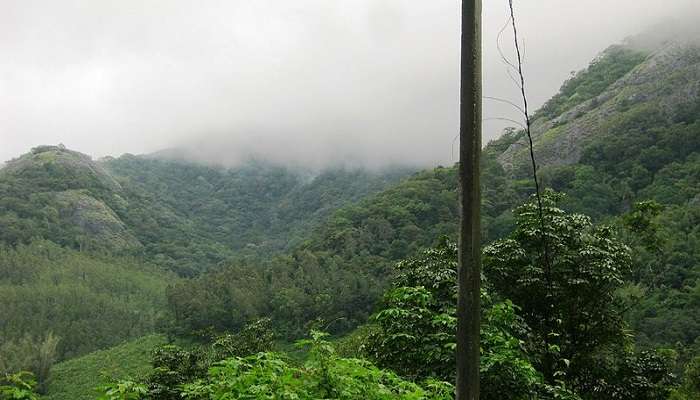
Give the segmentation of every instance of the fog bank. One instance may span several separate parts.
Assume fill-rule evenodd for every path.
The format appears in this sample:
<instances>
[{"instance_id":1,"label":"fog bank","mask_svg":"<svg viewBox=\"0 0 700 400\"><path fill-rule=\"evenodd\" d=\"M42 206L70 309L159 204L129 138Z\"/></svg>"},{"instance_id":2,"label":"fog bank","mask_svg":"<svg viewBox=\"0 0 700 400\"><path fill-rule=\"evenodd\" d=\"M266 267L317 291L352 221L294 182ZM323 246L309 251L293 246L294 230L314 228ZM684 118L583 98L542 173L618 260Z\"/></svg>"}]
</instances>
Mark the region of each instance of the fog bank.
<instances>
[{"instance_id":1,"label":"fog bank","mask_svg":"<svg viewBox=\"0 0 700 400\"><path fill-rule=\"evenodd\" d=\"M203 2L177 0L123 1L22 1L0 0L0 134L0 160L7 160L41 144L61 144L95 156L146 153L179 146L200 160L232 164L250 156L317 167L338 162L377 165L403 163L429 166L454 162L453 142L458 130L459 62L459 1L357 0L218 0ZM601 50L659 22L699 14L697 0L617 0L515 0L524 45L529 96L536 107L552 95L572 71L583 68ZM496 49L497 35L507 21L507 1L484 1L484 94L518 102L518 93ZM509 105L486 100L485 105L485 141L498 135L507 124L497 118L520 118ZM510 56L512 36L507 29L502 37L502 49Z\"/></svg>"}]
</instances>

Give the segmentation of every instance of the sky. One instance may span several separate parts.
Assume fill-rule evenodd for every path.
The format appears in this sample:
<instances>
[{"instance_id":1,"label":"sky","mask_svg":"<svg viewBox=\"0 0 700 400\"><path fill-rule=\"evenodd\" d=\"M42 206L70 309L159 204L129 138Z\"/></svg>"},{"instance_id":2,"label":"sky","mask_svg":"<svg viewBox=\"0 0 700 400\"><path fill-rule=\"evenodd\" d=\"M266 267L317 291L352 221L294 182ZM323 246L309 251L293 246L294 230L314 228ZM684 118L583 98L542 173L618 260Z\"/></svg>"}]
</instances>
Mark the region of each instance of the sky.
<instances>
[{"instance_id":1,"label":"sky","mask_svg":"<svg viewBox=\"0 0 700 400\"><path fill-rule=\"evenodd\" d=\"M317 167L338 163L440 165L455 163L458 132L460 1L446 0L109 0L0 0L0 161L19 156L36 145L60 143L95 157L150 153L169 148L183 148L196 159L231 165L250 157ZM657 23L699 11L699 0L514 0L524 47L528 96L535 109L552 96L573 71L583 68L602 50ZM519 102L518 91L497 51L499 33L508 19L507 0L484 0L484 95ZM486 99L484 103L484 142L497 137L508 124L498 118L521 119L510 105ZM501 48L512 58L512 34L508 29L501 36Z\"/></svg>"}]
</instances>

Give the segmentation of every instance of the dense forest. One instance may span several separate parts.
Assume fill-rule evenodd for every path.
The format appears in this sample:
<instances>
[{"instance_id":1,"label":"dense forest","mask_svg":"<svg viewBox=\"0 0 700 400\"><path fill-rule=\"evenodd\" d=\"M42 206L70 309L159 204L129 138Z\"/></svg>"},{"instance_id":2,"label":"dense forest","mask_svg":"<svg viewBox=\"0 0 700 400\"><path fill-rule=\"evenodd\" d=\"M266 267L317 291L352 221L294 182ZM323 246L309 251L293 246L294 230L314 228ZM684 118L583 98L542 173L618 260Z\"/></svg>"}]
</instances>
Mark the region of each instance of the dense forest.
<instances>
[{"instance_id":1,"label":"dense forest","mask_svg":"<svg viewBox=\"0 0 700 400\"><path fill-rule=\"evenodd\" d=\"M57 146L44 146L9 162L0 172L1 215L3 224L2 241L11 245L29 242L38 235L70 248L140 255L183 276L193 276L229 258L280 252L290 247L335 209L386 188L413 171L409 168L399 167L375 171L359 169L335 168L313 173L254 161L233 169L146 157L126 155L94 162L86 155Z\"/></svg>"},{"instance_id":2,"label":"dense forest","mask_svg":"<svg viewBox=\"0 0 700 400\"><path fill-rule=\"evenodd\" d=\"M0 168L0 372L0 399L33 399L35 390L53 399L171 399L286 398L449 399L453 397L456 292L457 168L448 165L421 171L397 167L378 171L340 168L313 173L254 160L233 169L154 157L128 155L96 161L61 146L42 146ZM533 115L534 148L545 187L545 230L538 224L525 132L511 128L482 150L483 197L482 394L484 399L685 400L700 399L700 47L679 41L647 49L634 41L608 49L562 86L561 91ZM538 239L545 234L551 245L551 271L544 272ZM100 367L110 376L95 376Z\"/></svg>"}]
</instances>

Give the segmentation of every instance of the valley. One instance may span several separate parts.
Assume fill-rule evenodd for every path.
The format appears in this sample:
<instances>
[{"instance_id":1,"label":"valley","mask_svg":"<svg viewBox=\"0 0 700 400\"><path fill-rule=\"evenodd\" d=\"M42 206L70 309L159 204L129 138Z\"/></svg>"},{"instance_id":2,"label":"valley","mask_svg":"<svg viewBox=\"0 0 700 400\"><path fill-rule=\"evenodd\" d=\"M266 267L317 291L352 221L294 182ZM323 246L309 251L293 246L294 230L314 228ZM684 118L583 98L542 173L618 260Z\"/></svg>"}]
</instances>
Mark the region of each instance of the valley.
<instances>
[{"instance_id":1,"label":"valley","mask_svg":"<svg viewBox=\"0 0 700 400\"><path fill-rule=\"evenodd\" d=\"M125 379L154 399L178 398L183 392L196 399L197 390L223 390L207 370L223 359L242 371L276 370L291 381L303 373L320 374L331 360L338 376L362 376L381 389L386 381L419 398L443 398L446 388L430 380L449 381L454 375L452 364L455 242L459 217L456 166L397 166L374 169L340 167L314 171L254 159L232 168L148 155L95 159L60 145L37 147L5 164L0 173L0 373L32 370L46 399L95 399L86 388ZM542 288L510 268L516 264L538 276L532 230L530 159L524 131L510 128L482 151L482 225L485 251L483 352L486 399L496 398L505 387L545 399L693 399L692 374L697 374L700 349L700 47L688 41L669 40L650 48L632 40L607 49L586 68L564 83L560 91L533 115L534 147L553 220L551 234L559 280L557 328L547 325L539 304L530 304ZM290 343L310 336L306 367L292 357L242 358L251 354L285 350ZM238 388L238 379L264 379L216 370ZM574 319L575 309L587 313L596 326ZM556 349L546 347L551 330L557 330ZM363 356L384 369L362 362Z\"/></svg>"}]
</instances>

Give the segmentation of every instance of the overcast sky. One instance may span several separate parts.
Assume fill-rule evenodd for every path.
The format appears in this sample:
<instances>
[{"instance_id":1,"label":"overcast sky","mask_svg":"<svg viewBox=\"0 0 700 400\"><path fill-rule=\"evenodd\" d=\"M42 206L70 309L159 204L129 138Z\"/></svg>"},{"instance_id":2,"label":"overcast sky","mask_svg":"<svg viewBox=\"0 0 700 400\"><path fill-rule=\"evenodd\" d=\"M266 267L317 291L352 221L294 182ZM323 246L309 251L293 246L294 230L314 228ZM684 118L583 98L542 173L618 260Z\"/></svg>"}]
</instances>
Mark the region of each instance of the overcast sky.
<instances>
[{"instance_id":1,"label":"overcast sky","mask_svg":"<svg viewBox=\"0 0 700 400\"><path fill-rule=\"evenodd\" d=\"M184 145L199 156L230 164L250 154L277 160L319 165L342 160L376 164L407 162L429 165L454 162L452 143L458 131L459 57L459 0L119 0L0 0L0 160L8 160L38 145L59 143L94 156L146 153ZM524 42L529 95L536 107L552 96L572 71L584 67L599 51L664 19L681 16L700 7L697 0L515 0ZM484 0L484 43L485 95L517 100L518 93L496 51L497 34L507 21L507 0ZM485 100L485 118L518 117L508 106ZM490 120L485 123L485 141L499 135L504 123ZM509 30L503 37L503 49L510 55L512 37Z\"/></svg>"}]
</instances>

